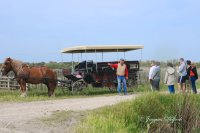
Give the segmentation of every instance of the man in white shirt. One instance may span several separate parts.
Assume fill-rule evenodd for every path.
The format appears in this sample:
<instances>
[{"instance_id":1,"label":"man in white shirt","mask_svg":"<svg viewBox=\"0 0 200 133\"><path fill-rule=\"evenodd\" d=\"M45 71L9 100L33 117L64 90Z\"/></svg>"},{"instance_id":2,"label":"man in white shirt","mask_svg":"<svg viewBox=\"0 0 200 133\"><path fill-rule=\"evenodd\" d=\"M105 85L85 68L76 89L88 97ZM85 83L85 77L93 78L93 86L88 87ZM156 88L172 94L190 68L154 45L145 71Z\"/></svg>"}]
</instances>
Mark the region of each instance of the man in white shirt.
<instances>
[{"instance_id":1,"label":"man in white shirt","mask_svg":"<svg viewBox=\"0 0 200 133\"><path fill-rule=\"evenodd\" d=\"M178 79L179 91L182 91L184 94L186 90L185 82L186 83L187 76L187 72L186 67L187 67L185 62L183 58L180 58L180 65L178 69L179 78Z\"/></svg>"},{"instance_id":2,"label":"man in white shirt","mask_svg":"<svg viewBox=\"0 0 200 133\"><path fill-rule=\"evenodd\" d=\"M158 62L152 61L151 63L151 67L149 73L149 79L151 86L152 91L157 90L159 90L160 76L160 63Z\"/></svg>"}]
</instances>

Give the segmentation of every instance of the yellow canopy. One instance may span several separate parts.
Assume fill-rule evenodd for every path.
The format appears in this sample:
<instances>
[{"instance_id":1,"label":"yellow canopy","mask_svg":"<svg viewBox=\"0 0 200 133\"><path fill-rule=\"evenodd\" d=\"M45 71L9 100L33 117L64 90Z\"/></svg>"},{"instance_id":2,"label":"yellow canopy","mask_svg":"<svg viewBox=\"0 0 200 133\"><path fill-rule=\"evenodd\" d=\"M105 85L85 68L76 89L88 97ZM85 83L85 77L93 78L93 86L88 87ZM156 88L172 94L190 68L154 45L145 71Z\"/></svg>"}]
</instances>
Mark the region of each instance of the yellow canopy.
<instances>
[{"instance_id":1,"label":"yellow canopy","mask_svg":"<svg viewBox=\"0 0 200 133\"><path fill-rule=\"evenodd\" d=\"M103 52L125 52L135 50L142 49L145 47L142 45L98 45L94 46L79 46L67 48L63 48L65 49L61 50L61 53L88 53Z\"/></svg>"}]
</instances>

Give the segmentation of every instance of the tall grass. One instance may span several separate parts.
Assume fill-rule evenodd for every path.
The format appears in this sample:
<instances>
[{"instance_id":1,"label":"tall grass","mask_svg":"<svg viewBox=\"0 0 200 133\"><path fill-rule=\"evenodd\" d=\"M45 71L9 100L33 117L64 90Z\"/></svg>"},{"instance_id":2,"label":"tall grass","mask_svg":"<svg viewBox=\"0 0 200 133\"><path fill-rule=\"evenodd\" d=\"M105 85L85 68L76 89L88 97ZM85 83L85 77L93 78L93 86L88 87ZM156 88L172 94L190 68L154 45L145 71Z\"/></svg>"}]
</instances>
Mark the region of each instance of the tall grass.
<instances>
[{"instance_id":1,"label":"tall grass","mask_svg":"<svg viewBox=\"0 0 200 133\"><path fill-rule=\"evenodd\" d=\"M168 95L164 94L152 93L153 94L148 94L140 97L132 101L120 103L120 104L99 109L91 113L77 128L77 132L82 133L88 133L86 132L95 133L102 133L100 132L109 133L115 132L132 133L139 133L143 132L156 133L164 132L165 133L186 133L190 132L191 133L200 131L200 97L196 95Z\"/></svg>"}]
</instances>

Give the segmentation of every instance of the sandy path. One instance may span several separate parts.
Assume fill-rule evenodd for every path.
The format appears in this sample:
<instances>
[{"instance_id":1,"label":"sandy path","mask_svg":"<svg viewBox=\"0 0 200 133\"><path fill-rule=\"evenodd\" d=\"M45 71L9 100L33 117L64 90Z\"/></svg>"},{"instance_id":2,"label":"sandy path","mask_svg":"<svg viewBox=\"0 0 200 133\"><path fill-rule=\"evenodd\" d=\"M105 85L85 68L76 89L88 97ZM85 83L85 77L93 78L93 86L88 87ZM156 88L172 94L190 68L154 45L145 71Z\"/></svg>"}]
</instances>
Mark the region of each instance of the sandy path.
<instances>
[{"instance_id":1,"label":"sandy path","mask_svg":"<svg viewBox=\"0 0 200 133\"><path fill-rule=\"evenodd\" d=\"M88 98L80 98L57 100L39 101L35 102L19 103L0 103L0 132L20 132L18 133L25 132L23 133L32 132L38 131L37 130L35 126L30 124L32 122L36 119L41 118L46 116L50 116L53 112L62 111L79 111L90 110L109 105L111 105L127 100L129 100L136 97L138 95L128 95L126 96L103 96ZM28 122L29 124L29 129L25 126ZM31 129L31 128L31 127L35 129Z\"/></svg>"}]
</instances>

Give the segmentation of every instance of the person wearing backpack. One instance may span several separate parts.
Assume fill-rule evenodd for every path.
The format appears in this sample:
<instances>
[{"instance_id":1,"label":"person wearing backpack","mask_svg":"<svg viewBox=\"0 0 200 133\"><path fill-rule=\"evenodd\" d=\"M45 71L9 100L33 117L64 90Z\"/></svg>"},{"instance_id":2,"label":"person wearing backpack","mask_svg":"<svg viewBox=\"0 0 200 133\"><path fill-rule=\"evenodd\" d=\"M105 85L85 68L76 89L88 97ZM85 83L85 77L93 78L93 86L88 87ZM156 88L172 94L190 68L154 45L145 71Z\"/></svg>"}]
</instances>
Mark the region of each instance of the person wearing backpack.
<instances>
[{"instance_id":1,"label":"person wearing backpack","mask_svg":"<svg viewBox=\"0 0 200 133\"><path fill-rule=\"evenodd\" d=\"M188 70L189 72L189 77L191 82L192 90L194 94L197 94L196 83L197 78L198 80L198 75L196 67L194 64L195 63L191 63L190 69Z\"/></svg>"},{"instance_id":2,"label":"person wearing backpack","mask_svg":"<svg viewBox=\"0 0 200 133\"><path fill-rule=\"evenodd\" d=\"M167 63L167 69L165 74L164 83L168 85L168 87L170 94L174 94L175 92L174 84L176 83L176 71L173 67L173 64L171 63Z\"/></svg>"}]
</instances>

